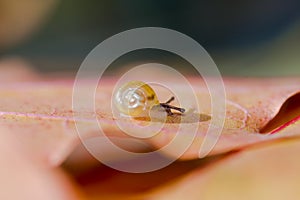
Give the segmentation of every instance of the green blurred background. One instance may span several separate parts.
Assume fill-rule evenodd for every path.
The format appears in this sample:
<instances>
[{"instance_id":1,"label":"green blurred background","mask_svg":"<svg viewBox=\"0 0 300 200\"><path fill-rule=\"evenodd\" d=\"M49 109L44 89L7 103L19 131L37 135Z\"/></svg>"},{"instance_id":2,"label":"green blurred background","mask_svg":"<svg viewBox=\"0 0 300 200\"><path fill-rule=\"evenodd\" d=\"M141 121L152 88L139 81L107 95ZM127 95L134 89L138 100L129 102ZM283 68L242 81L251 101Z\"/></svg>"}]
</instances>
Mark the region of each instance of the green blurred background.
<instances>
[{"instance_id":1,"label":"green blurred background","mask_svg":"<svg viewBox=\"0 0 300 200\"><path fill-rule=\"evenodd\" d=\"M54 71L77 70L85 57L97 44L111 36L125 30L140 27L152 26L170 28L186 34L196 40L207 50L214 60L222 74L228 76L273 76L300 75L300 1L294 0L280 0L244 1L233 0L227 1L179 1L163 0L144 1L134 0L130 1L114 0L63 0L59 1L51 0L40 1L34 0L23 0L23 6L15 10L20 19L0 25L0 34L10 26L16 29L5 35L13 37L13 33L18 31L17 26L25 27L27 21L32 19L28 16L34 12L41 12L35 17L43 19L28 29L28 33L16 41L5 45L0 50L0 55L2 59L7 57L18 56L32 63L35 68L41 71ZM159 52L148 52L144 51L131 56L123 63L158 61L170 56ZM8 4L14 1L17 5L17 0L10 1L6 0L0 0L0 22L5 20L5 16L10 15ZM43 11L38 11L37 4L45 4ZM172 55L170 59L176 60ZM1 41L8 41L6 38Z\"/></svg>"}]
</instances>

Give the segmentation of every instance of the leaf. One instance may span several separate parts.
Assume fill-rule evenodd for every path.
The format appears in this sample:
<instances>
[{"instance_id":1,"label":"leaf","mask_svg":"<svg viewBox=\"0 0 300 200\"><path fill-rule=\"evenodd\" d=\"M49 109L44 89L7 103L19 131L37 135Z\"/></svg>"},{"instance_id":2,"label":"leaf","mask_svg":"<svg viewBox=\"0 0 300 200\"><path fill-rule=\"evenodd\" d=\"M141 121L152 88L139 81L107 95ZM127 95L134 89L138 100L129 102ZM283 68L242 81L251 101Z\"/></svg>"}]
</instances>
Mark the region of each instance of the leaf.
<instances>
[{"instance_id":1,"label":"leaf","mask_svg":"<svg viewBox=\"0 0 300 200\"><path fill-rule=\"evenodd\" d=\"M83 196L79 191L74 182L70 180L62 170L57 168L51 168L43 162L42 162L29 152L21 142L17 140L17 135L12 135L10 131L4 128L1 128L0 133L0 160L1 166L0 173L1 179L0 183L1 187L0 196L1 199L64 199L76 200Z\"/></svg>"},{"instance_id":2,"label":"leaf","mask_svg":"<svg viewBox=\"0 0 300 200\"><path fill-rule=\"evenodd\" d=\"M58 77L50 75L46 76L34 74L35 80L23 82L12 82L0 85L0 122L1 126L7 127L19 137L23 142L27 143L32 152L51 165L60 165L80 142L73 117L75 113L78 124L87 128L83 134L83 139L98 136L99 132L98 125L91 120L96 116L101 122L101 126L104 132L108 137L127 138L132 138L124 133L116 126L116 120L122 120L130 131L132 121L125 119L116 119L112 114L110 100L114 84L117 80L110 77L101 80L102 88L97 90L96 97L96 113L83 110L79 113L72 110L72 91L74 78L70 76ZM275 116L284 102L291 96L299 91L300 80L296 78L227 78L224 80L227 96L227 113L225 125L221 136L211 154L218 154L242 148L251 144L299 134L297 130L299 126L298 121L276 134L272 135L263 135L258 132ZM193 123L184 123L183 126L192 129L196 126L200 126L195 139L191 146L181 159L191 159L198 158L198 153L210 121L210 120ZM158 149L169 143L174 137L179 124L169 123L154 137L143 141ZM210 98L203 81L194 78L190 78L191 83L197 92L201 107L202 114L210 116ZM171 93L157 89L158 99L168 99ZM176 153L176 149L170 149L164 154L172 156ZM90 81L86 80L84 84L85 90L90 90ZM189 132L178 136L184 140L189 137ZM176 80L169 81L176 85Z\"/></svg>"},{"instance_id":3,"label":"leaf","mask_svg":"<svg viewBox=\"0 0 300 200\"><path fill-rule=\"evenodd\" d=\"M300 139L294 140L283 140L254 148L250 148L245 151L238 152L205 168L200 167L187 174L183 177L178 179L171 184L169 184L150 193L150 199L185 199L187 194L194 199L279 199L294 199L300 195L299 191L300 171L299 173L300 161L298 158L298 153L300 150Z\"/></svg>"}]
</instances>

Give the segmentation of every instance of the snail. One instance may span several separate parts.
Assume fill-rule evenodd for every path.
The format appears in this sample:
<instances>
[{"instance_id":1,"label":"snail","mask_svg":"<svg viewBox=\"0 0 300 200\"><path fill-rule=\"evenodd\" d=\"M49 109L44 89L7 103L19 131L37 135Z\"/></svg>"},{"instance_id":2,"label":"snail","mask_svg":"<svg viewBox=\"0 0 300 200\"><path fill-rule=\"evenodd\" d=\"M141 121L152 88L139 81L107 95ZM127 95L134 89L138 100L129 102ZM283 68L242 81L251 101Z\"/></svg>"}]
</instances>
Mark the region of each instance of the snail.
<instances>
[{"instance_id":1,"label":"snail","mask_svg":"<svg viewBox=\"0 0 300 200\"><path fill-rule=\"evenodd\" d=\"M170 105L170 103L176 98L172 97L164 103L160 103L154 90L147 84L141 81L130 81L119 88L114 95L113 100L116 107L120 113L127 116L136 117L143 117L148 116L151 109L155 107L162 108L166 112L168 116L173 115L173 112L170 110L176 110L180 112L180 113L184 113L186 109L177 107Z\"/></svg>"}]
</instances>

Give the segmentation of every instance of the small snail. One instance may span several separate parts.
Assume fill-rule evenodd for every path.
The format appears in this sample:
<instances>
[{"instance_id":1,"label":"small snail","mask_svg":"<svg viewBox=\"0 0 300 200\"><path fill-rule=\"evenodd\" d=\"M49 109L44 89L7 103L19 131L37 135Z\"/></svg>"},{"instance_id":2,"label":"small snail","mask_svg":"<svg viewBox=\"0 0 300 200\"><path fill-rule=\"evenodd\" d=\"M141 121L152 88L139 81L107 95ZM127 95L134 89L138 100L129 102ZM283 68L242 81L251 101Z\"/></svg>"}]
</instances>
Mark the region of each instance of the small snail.
<instances>
[{"instance_id":1,"label":"small snail","mask_svg":"<svg viewBox=\"0 0 300 200\"><path fill-rule=\"evenodd\" d=\"M176 110L184 114L185 109L169 105L175 98L171 97L167 102L163 103L159 103L157 96L153 89L147 84L141 81L131 81L120 87L114 95L114 103L119 112L125 115L135 117L140 117L149 116L149 111L155 106L162 108L166 111L168 116L173 115L172 110Z\"/></svg>"}]
</instances>

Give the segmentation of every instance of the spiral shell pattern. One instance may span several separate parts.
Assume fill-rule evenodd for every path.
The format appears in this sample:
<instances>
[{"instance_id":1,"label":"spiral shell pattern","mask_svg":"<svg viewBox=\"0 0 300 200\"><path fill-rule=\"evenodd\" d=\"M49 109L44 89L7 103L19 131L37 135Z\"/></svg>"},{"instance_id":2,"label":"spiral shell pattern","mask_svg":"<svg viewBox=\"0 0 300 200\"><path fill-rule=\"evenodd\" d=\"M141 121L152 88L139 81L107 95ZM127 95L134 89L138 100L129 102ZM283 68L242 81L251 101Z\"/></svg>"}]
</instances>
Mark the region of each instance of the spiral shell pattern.
<instances>
[{"instance_id":1,"label":"spiral shell pattern","mask_svg":"<svg viewBox=\"0 0 300 200\"><path fill-rule=\"evenodd\" d=\"M149 112L152 107L152 106L160 104L155 93L153 89L147 84L141 81L131 81L122 86L118 89L114 95L114 103L116 107L121 114L130 116L135 117L142 117L149 116Z\"/></svg>"}]
</instances>

